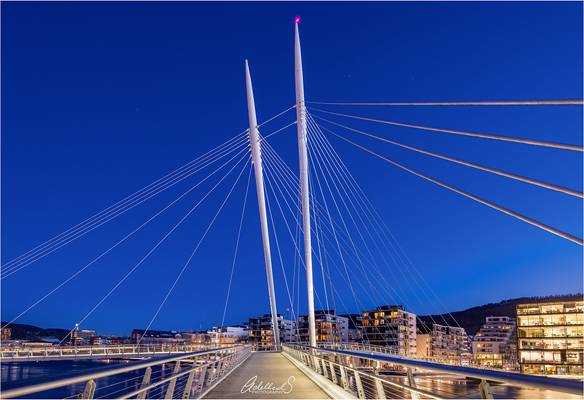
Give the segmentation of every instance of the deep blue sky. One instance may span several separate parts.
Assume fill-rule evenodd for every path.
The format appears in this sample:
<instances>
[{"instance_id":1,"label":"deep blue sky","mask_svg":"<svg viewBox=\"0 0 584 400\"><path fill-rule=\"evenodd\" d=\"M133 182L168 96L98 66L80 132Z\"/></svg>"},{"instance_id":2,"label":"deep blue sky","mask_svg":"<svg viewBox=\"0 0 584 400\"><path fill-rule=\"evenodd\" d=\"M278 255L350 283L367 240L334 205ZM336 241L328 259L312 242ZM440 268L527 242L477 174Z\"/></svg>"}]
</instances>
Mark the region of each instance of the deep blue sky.
<instances>
[{"instance_id":1,"label":"deep blue sky","mask_svg":"<svg viewBox=\"0 0 584 400\"><path fill-rule=\"evenodd\" d=\"M2 259L5 263L242 131L247 125L243 60L250 59L260 122L294 103L293 64L293 18L300 14L307 100L354 101L420 101L582 98L582 3L527 3L252 3L2 3ZM440 302L420 295L422 288L387 276L407 307L417 313L450 311L513 297L582 291L582 248L426 182L330 138ZM128 333L134 327L145 327L234 179L230 179L83 324L104 333ZM242 181L152 328L196 329L220 323L244 190ZM579 107L425 108L341 108L347 112L408 122L576 144L582 144L582 111ZM205 175L189 180L12 276L2 282L2 320L9 320ZM358 141L421 171L582 237L582 212L580 200L411 153L359 137ZM117 249L18 321L49 327L70 327L82 317L205 192L208 185L180 203L129 242ZM438 152L582 190L581 154L365 124L351 124ZM269 310L253 183L226 323L238 323ZM295 131L293 127L269 140L294 170L298 169ZM288 273L292 274L291 244L281 220L278 230ZM279 307L283 313L288 304L279 264L274 261ZM338 311L357 311L344 281L338 275L334 281L347 306ZM360 282L355 288L361 304L376 305ZM384 284L376 280L380 302L393 303ZM267 126L265 134L292 121L291 113ZM388 258L385 267L397 269Z\"/></svg>"}]
</instances>

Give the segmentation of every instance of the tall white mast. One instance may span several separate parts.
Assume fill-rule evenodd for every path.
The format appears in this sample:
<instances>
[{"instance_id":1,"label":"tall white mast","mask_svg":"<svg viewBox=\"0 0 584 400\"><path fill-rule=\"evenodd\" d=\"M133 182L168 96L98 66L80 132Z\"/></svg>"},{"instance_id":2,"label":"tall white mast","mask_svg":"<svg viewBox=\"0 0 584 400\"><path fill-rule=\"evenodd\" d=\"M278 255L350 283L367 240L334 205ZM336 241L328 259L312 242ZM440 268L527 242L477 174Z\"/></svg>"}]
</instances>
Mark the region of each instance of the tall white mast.
<instances>
[{"instance_id":1,"label":"tall white mast","mask_svg":"<svg viewBox=\"0 0 584 400\"><path fill-rule=\"evenodd\" d=\"M267 219L265 200L262 162L259 135L252 84L249 68L248 61L245 61L246 83L246 87L249 123L249 139L251 148L252 160L254 167L257 194L263 244L264 255L268 287L269 296L272 320L273 336L273 342L277 349L280 344L280 337L277 316L277 309L274 289L268 224Z\"/></svg>"},{"instance_id":2,"label":"tall white mast","mask_svg":"<svg viewBox=\"0 0 584 400\"><path fill-rule=\"evenodd\" d=\"M316 347L314 297L312 265L311 231L310 226L310 213L309 192L308 169L307 136L306 113L304 95L303 74L301 52L299 33L299 16L295 21L295 82L296 102L299 156L300 176L300 184L302 208L304 239L304 245L308 302L309 344L311 346Z\"/></svg>"}]
</instances>

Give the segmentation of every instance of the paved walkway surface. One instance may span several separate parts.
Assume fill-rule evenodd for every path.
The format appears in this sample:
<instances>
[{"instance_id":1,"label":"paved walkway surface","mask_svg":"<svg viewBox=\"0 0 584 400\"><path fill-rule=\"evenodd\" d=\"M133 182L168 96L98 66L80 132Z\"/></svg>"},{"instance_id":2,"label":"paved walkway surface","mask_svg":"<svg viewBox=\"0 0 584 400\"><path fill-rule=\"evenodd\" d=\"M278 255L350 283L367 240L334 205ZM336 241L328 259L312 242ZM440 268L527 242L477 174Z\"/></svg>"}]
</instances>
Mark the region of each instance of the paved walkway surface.
<instances>
[{"instance_id":1,"label":"paved walkway surface","mask_svg":"<svg viewBox=\"0 0 584 400\"><path fill-rule=\"evenodd\" d=\"M255 352L244 363L235 370L216 387L203 398L210 399L327 399L327 395L301 371L280 353Z\"/></svg>"}]
</instances>

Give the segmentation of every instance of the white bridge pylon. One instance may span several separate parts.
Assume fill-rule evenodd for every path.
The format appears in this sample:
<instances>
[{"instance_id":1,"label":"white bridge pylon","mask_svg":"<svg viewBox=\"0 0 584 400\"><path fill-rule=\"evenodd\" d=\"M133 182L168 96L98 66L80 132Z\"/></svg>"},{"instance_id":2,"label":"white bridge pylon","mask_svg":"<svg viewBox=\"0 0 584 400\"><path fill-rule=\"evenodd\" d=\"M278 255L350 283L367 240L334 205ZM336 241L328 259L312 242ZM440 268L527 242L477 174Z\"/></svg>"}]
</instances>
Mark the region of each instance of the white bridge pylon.
<instances>
[{"instance_id":1,"label":"white bridge pylon","mask_svg":"<svg viewBox=\"0 0 584 400\"><path fill-rule=\"evenodd\" d=\"M274 345L278 348L280 344L280 339L278 322L277 317L277 310L272 269L271 255L269 233L266 209L262 162L259 136L253 91L248 62L249 61L245 60L246 86L249 126L249 138L254 169L259 211L261 227L266 272L270 304L272 320L273 340Z\"/></svg>"},{"instance_id":2,"label":"white bridge pylon","mask_svg":"<svg viewBox=\"0 0 584 400\"><path fill-rule=\"evenodd\" d=\"M305 106L302 63L298 24L300 19L297 17L295 23L294 49L295 53L295 86L298 138L300 191L301 197L304 238L304 247L306 271L309 345L316 347L314 298L310 217L310 208L308 170L307 133L306 108ZM261 151L253 91L248 61L245 62L246 76L246 87L249 124L249 138L255 175L265 262L274 336L273 342L276 347L280 346L280 341L272 267L268 224L266 210Z\"/></svg>"},{"instance_id":3,"label":"white bridge pylon","mask_svg":"<svg viewBox=\"0 0 584 400\"><path fill-rule=\"evenodd\" d=\"M298 25L301 20L298 16L295 21L295 37L294 41L295 61L295 84L298 140L301 201L303 222L304 244L307 290L307 300L309 331L309 345L316 348L315 320L313 278L312 265L312 255L310 217L309 183L308 172L307 132L306 109L304 94L303 74L301 50Z\"/></svg>"}]
</instances>

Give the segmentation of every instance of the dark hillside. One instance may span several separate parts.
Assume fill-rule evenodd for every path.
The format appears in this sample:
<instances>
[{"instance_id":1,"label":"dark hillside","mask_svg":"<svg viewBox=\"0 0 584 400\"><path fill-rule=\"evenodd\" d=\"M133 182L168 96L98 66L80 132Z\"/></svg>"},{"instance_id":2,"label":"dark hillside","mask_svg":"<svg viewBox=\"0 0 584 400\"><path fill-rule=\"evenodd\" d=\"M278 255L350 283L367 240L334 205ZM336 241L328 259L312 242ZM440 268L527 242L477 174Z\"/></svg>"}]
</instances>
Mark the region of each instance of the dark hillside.
<instances>
[{"instance_id":1,"label":"dark hillside","mask_svg":"<svg viewBox=\"0 0 584 400\"><path fill-rule=\"evenodd\" d=\"M445 324L453 326L457 325L453 318L464 328L468 334L473 335L478 331L488 316L507 316L515 318L515 308L517 304L528 303L535 303L543 301L570 300L577 299L582 300L582 294L569 294L567 295L557 295L541 297L525 297L506 300L496 303L490 303L485 305L474 307L461 311L451 312L452 317L448 314L435 315L429 316L420 316L421 320L428 324L432 324L432 318L439 324Z\"/></svg>"}]
</instances>

